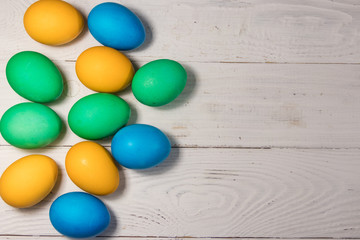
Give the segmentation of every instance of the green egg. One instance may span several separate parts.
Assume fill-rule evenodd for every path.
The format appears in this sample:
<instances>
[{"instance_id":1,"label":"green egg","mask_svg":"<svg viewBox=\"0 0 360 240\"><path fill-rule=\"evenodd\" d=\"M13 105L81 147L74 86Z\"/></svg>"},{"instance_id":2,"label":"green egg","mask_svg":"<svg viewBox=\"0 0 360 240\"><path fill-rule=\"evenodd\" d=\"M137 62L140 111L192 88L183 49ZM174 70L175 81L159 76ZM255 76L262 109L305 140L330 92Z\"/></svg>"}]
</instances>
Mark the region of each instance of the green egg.
<instances>
[{"instance_id":1,"label":"green egg","mask_svg":"<svg viewBox=\"0 0 360 240\"><path fill-rule=\"evenodd\" d=\"M130 117L130 107L124 100L117 96L106 93L95 93L82 98L75 103L70 110L68 116L68 123L72 131L77 135L85 139L92 140L101 139L113 135L122 127L127 123Z\"/></svg>"},{"instance_id":2,"label":"green egg","mask_svg":"<svg viewBox=\"0 0 360 240\"><path fill-rule=\"evenodd\" d=\"M50 102L56 100L61 94L63 90L63 80L60 72L53 62L45 56L39 53L31 51L24 51L16 54L8 61L6 68L6 76L9 83L13 90L22 97L31 101L42 103Z\"/></svg>"},{"instance_id":3,"label":"green egg","mask_svg":"<svg viewBox=\"0 0 360 240\"><path fill-rule=\"evenodd\" d=\"M38 103L32 103L29 102L25 103L21 103L13 106L6 111L1 118L0 127L1 134L6 141L15 147L28 149L44 147L54 141L59 135L61 131L62 125L60 118L53 110L48 107Z\"/></svg>"},{"instance_id":4,"label":"green egg","mask_svg":"<svg viewBox=\"0 0 360 240\"><path fill-rule=\"evenodd\" d=\"M148 63L141 67L136 73L133 79L132 84L132 89L133 93L137 100L146 105L151 106L161 106L169 103L175 99L183 90L185 87L187 79L187 74L185 70L182 65L175 61L166 59L160 59Z\"/></svg>"}]
</instances>

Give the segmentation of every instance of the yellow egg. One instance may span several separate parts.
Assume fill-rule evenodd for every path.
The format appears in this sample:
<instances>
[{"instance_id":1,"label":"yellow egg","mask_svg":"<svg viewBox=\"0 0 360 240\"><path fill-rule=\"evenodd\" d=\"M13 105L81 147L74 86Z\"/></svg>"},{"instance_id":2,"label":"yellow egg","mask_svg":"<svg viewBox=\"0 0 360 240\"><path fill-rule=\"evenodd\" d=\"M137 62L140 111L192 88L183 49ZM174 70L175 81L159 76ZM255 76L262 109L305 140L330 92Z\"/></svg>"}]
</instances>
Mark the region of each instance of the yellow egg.
<instances>
[{"instance_id":1,"label":"yellow egg","mask_svg":"<svg viewBox=\"0 0 360 240\"><path fill-rule=\"evenodd\" d=\"M58 174L58 169L54 160L49 157L42 155L29 155L19 159L13 163L5 170L0 179L0 196L6 203L14 207L21 208L30 207L38 203L48 195L54 186L56 182Z\"/></svg>"},{"instance_id":2,"label":"yellow egg","mask_svg":"<svg viewBox=\"0 0 360 240\"><path fill-rule=\"evenodd\" d=\"M67 173L71 180L80 188L89 193L97 195L106 195L115 191L119 184L119 172L109 152L99 144L89 141L85 141L76 144L72 147L71 147L66 156L65 163Z\"/></svg>"},{"instance_id":3,"label":"yellow egg","mask_svg":"<svg viewBox=\"0 0 360 240\"><path fill-rule=\"evenodd\" d=\"M103 46L99 46L90 48L81 53L76 62L76 73L80 81L87 87L92 90L99 92L106 92L108 93L117 92L127 87L130 83L134 75L134 70L131 62L124 54L112 48Z\"/></svg>"},{"instance_id":4,"label":"yellow egg","mask_svg":"<svg viewBox=\"0 0 360 240\"><path fill-rule=\"evenodd\" d=\"M81 32L84 26L84 19L78 10L68 3L60 0L42 0L34 3L29 7L25 13L23 21L26 32L35 40L41 43L49 45L61 45L69 42L76 38Z\"/></svg>"}]
</instances>

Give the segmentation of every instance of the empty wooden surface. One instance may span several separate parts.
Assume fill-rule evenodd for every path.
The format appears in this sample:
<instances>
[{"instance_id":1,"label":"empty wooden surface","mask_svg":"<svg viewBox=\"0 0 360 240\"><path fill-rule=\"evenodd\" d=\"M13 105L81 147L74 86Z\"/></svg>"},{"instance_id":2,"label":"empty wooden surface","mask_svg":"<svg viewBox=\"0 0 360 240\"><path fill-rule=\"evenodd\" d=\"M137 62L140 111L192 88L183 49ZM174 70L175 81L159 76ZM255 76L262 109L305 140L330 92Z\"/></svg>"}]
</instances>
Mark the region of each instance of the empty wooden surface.
<instances>
[{"instance_id":1,"label":"empty wooden surface","mask_svg":"<svg viewBox=\"0 0 360 240\"><path fill-rule=\"evenodd\" d=\"M175 59L183 64L188 73L188 83L183 93L173 102L163 107L153 108L142 105L133 97L130 88L118 94L130 103L132 115L129 124L146 123L159 127L170 137L173 148L170 157L154 169L139 171L120 169L121 183L118 192L102 198L111 211L112 219L110 227L96 239L209 239L213 238L290 239L360 239L360 3L356 0L195 0L125 0L120 2L132 10L143 20L148 36L143 47L125 53L133 62L137 69L149 61L161 58ZM60 166L60 180L50 195L41 203L29 209L17 210L0 201L0 239L65 239L49 224L48 211L52 201L63 193L80 190L67 177L64 167L64 158L69 148L82 139L73 134L66 124L67 113L77 100L93 92L81 84L75 75L75 61L80 53L90 47L100 45L86 29L74 42L58 47L45 46L32 40L25 32L22 22L23 13L35 0L2 0L0 6L0 115L16 103L27 101L15 93L6 81L5 68L8 59L17 52L27 50L38 51L53 60L63 74L66 88L60 99L47 105L55 110L62 119L65 127L59 139L46 148L33 150L16 149L0 137L0 174L16 159L32 153L44 154L53 158ZM94 6L105 1L68 0L86 16ZM111 139L98 141L109 148Z\"/></svg>"}]
</instances>

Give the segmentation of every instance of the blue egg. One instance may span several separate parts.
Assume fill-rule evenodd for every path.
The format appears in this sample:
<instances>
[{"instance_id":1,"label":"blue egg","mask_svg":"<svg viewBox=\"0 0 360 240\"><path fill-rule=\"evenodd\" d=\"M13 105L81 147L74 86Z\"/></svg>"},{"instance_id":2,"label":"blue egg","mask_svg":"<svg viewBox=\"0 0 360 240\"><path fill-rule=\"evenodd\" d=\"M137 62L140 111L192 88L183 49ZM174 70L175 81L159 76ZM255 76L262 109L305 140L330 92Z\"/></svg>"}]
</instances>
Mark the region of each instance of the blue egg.
<instances>
[{"instance_id":1,"label":"blue egg","mask_svg":"<svg viewBox=\"0 0 360 240\"><path fill-rule=\"evenodd\" d=\"M95 197L87 193L81 192L71 192L60 196L53 202L50 208L50 220L55 229L63 235L74 238L86 238L95 236L99 234L107 228L110 222L110 213L102 201Z\"/></svg>"},{"instance_id":2,"label":"blue egg","mask_svg":"<svg viewBox=\"0 0 360 240\"><path fill-rule=\"evenodd\" d=\"M140 19L130 10L121 4L109 2L105 2L94 7L89 14L88 19L88 27L90 32L97 41L106 46L120 50L130 50L138 47L145 41L145 29Z\"/></svg>"},{"instance_id":3,"label":"blue egg","mask_svg":"<svg viewBox=\"0 0 360 240\"><path fill-rule=\"evenodd\" d=\"M152 167L160 163L167 158L170 153L171 147L170 141L164 133L157 128L149 125L141 124L133 124L135 125L130 125L123 128L118 131L113 138L111 145L111 151L114 159L126 168L135 169L144 169Z\"/></svg>"}]
</instances>

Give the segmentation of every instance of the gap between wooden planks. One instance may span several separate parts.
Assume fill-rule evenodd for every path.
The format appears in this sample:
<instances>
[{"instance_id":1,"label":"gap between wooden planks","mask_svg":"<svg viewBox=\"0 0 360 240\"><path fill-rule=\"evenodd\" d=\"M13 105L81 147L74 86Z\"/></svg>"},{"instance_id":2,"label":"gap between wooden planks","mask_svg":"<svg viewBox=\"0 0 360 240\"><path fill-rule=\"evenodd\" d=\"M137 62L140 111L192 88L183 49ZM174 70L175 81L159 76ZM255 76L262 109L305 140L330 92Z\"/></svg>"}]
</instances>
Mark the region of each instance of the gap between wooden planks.
<instances>
[{"instance_id":1,"label":"gap between wooden planks","mask_svg":"<svg viewBox=\"0 0 360 240\"><path fill-rule=\"evenodd\" d=\"M278 62L301 63L359 63L360 53L359 49L360 43L360 6L354 1L323 1L311 0L307 1L287 0L246 0L224 1L200 0L196 1L182 0L159 0L153 1L139 0L135 1L124 0L120 2L132 10L143 20L147 33L146 44L140 48L126 53L133 59L147 61L158 58L169 58L181 61L217 61L240 62ZM86 28L80 37L70 44L54 48L36 43L25 32L22 21L23 15L29 5L35 1L21 0L16 1L4 0L0 12L0 32L5 33L0 36L0 45L5 47L0 49L0 56L10 56L21 50L29 50L38 51L53 59L63 60L70 59L74 60L81 52L90 47L99 45ZM87 16L92 8L103 1L67 0L81 11L83 15Z\"/></svg>"},{"instance_id":2,"label":"gap between wooden planks","mask_svg":"<svg viewBox=\"0 0 360 240\"><path fill-rule=\"evenodd\" d=\"M360 142L360 84L359 80L360 70L360 65L312 64L252 64L224 63L192 63L182 62L189 74L188 83L183 93L173 102L162 107L154 108L140 104L131 93L131 87L118 94L131 105L132 114L129 124L142 123L154 125L164 131L171 139L173 147L212 147L235 148L360 148ZM77 100L86 95L94 93L81 84L75 75L75 62L55 61L63 73L66 86L63 96L58 100L48 105L58 113L64 122L64 130L59 139L51 145L68 146L83 140L71 132L66 123L68 111ZM26 101L15 93L6 81L0 81L0 114L2 115L8 108L17 103ZM4 68L6 63L0 61L0 74L5 78ZM109 147L110 138L99 142ZM0 145L8 144L0 137ZM139 67L145 62L134 62Z\"/></svg>"},{"instance_id":3,"label":"gap between wooden planks","mask_svg":"<svg viewBox=\"0 0 360 240\"><path fill-rule=\"evenodd\" d=\"M359 148L358 86L357 82L358 69L341 65L332 70L330 66L319 66L318 62L325 63L358 63L359 55L359 37L358 33L359 19L359 7L349 2L311 1L301 4L297 1L278 1L233 1L221 6L215 1L160 1L156 2L140 1L143 8L130 1L125 2L148 20L149 29L153 36L147 47L138 52L128 53L136 61L147 61L166 56L191 63L196 62L209 63L208 67L200 67L194 82L198 95L186 104L186 100L191 94L191 87L177 102L177 107L170 112L173 125L160 120L148 110L136 120L157 124L178 140L172 146L179 147L205 148L217 148L202 150L208 152L237 151L231 148L258 148L279 147L304 148ZM63 48L51 49L33 42L25 34L19 21L8 21L4 24L4 19L21 19L24 11L28 5L28 1L6 1L7 7L1 8L4 14L0 24L8 34L0 39L1 45L8 47L1 49L2 56L10 56L18 50L37 50L57 60L64 59L75 59L82 50L97 44L86 32L67 52ZM273 67L268 66L263 68L250 66L239 67L233 64L241 62L315 63L311 67L289 66ZM313 226L302 230L316 234L324 230L339 230L341 225L340 215L335 221L322 229L314 230ZM100 1L70 1L85 13ZM337 236L359 236L358 229L350 226ZM79 140L75 136L61 138L55 145L69 145ZM13 100L22 101L20 98L0 92L6 106L13 104ZM347 176L340 170L337 180L349 184ZM66 113L59 104L50 105L57 109L65 119ZM271 161L275 165L267 170L281 168L283 161ZM343 154L358 153L354 150L338 150ZM157 116L169 117L169 113L160 113L156 112ZM71 102L85 93L80 91L80 95L72 96ZM324 202L327 195L331 198L331 193L327 193L320 199ZM76 88L70 88L69 96L76 92ZM335 204L341 202L340 196L336 196ZM321 161L322 166L329 170L329 166ZM291 234L296 230L289 228L287 234ZM171 32L163 38L161 32ZM223 61L229 67L218 66ZM235 96L232 90L237 90L240 96ZM250 102L242 100L251 95ZM175 21L168 21L169 17L176 17ZM342 169L340 161L334 165ZM299 12L304 13L307 17L298 16ZM272 172L262 172L262 177ZM288 175L279 178L286 181ZM319 216L327 217L326 211ZM277 96L272 96L272 92L278 92ZM304 221L315 221L304 217ZM210 82L214 88L205 85ZM225 156L216 155L221 160ZM321 192L320 182L317 190ZM231 113L231 107L237 113ZM230 148L226 151L218 148ZM305 160L297 159L301 164ZM341 160L342 155L335 155ZM66 136L71 135L68 129ZM49 237L45 234L41 239ZM318 158L313 164L318 164ZM352 198L357 197L354 192Z\"/></svg>"}]
</instances>

